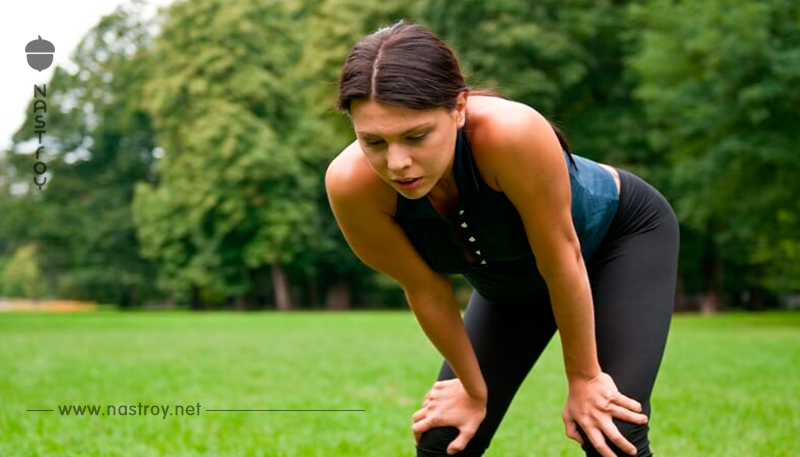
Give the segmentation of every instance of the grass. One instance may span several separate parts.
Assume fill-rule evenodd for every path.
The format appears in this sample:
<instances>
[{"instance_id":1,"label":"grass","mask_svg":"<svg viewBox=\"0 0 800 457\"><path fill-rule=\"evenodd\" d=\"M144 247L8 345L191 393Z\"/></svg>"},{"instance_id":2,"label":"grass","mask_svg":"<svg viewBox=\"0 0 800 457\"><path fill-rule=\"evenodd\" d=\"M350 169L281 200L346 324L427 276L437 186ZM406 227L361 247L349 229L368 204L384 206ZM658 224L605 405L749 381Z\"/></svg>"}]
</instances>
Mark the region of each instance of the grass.
<instances>
[{"instance_id":1,"label":"grass","mask_svg":"<svg viewBox=\"0 0 800 457\"><path fill-rule=\"evenodd\" d=\"M223 313L150 312L55 315L8 313L0 315L0 456L226 456L414 456L411 416L436 378L442 360L408 312L371 312ZM800 456L800 313L775 312L754 314L735 313L716 316L676 315L652 399L651 444L657 456ZM487 457L583 456L577 444L564 436L560 415L566 394L559 342L556 337L526 379L487 452ZM199 416L68 416L59 414L58 405L139 405L202 405ZM213 412L209 409L365 409L347 412ZM26 409L51 409L55 412L30 412Z\"/></svg>"}]
</instances>

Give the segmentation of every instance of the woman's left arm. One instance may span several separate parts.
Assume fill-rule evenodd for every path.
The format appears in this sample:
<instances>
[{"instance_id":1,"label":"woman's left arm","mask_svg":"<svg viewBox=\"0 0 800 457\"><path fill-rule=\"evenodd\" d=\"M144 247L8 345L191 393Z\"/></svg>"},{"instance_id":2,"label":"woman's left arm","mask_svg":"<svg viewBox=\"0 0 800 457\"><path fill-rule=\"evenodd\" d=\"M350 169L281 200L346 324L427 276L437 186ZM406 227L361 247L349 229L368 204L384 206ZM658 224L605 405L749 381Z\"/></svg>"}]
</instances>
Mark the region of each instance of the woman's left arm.
<instances>
[{"instance_id":1,"label":"woman's left arm","mask_svg":"<svg viewBox=\"0 0 800 457\"><path fill-rule=\"evenodd\" d=\"M582 439L575 426L580 426L598 451L608 457L616 456L603 439L603 433L622 450L635 454L637 449L623 437L611 420L612 416L640 424L648 418L641 413L641 405L618 391L610 376L602 372L597 356L592 295L579 241L572 221L569 173L560 144L548 121L532 108L520 104L519 112L507 113L486 134L494 149L500 152L493 159L493 169L497 184L519 212L540 273L546 282L555 319L560 333L565 367L569 388L569 395L563 416L568 436L582 444Z\"/></svg>"}]
</instances>

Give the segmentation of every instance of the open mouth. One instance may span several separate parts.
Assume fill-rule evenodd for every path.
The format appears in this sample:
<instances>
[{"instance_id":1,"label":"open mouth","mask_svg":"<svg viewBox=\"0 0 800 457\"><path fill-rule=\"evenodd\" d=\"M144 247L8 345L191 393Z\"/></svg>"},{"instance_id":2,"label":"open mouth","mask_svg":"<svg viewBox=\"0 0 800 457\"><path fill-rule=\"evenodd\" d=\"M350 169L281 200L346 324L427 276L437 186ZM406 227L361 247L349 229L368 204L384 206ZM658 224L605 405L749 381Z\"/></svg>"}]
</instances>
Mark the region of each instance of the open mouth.
<instances>
[{"instance_id":1,"label":"open mouth","mask_svg":"<svg viewBox=\"0 0 800 457\"><path fill-rule=\"evenodd\" d=\"M414 185L419 181L420 177L404 180L395 180L398 184L404 187Z\"/></svg>"}]
</instances>

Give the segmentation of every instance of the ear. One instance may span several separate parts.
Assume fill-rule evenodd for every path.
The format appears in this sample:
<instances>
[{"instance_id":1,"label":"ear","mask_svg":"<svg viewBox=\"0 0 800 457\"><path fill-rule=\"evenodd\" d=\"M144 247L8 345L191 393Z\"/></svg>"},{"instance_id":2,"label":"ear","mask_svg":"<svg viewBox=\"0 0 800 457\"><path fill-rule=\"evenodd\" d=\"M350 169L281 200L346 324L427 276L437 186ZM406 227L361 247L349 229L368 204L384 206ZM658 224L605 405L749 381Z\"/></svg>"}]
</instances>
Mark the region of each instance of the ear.
<instances>
[{"instance_id":1,"label":"ear","mask_svg":"<svg viewBox=\"0 0 800 457\"><path fill-rule=\"evenodd\" d=\"M466 109L468 94L468 90L461 91L457 97L455 109L457 118L457 124L458 128L464 127L466 120Z\"/></svg>"}]
</instances>

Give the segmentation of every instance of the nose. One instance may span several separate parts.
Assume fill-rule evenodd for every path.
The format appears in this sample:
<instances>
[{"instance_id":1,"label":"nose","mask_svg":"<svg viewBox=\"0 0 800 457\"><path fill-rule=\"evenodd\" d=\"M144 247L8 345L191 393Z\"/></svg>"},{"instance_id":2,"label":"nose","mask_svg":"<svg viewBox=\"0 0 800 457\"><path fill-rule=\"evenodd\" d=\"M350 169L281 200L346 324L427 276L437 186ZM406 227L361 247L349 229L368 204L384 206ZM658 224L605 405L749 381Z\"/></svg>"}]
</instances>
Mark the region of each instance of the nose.
<instances>
[{"instance_id":1,"label":"nose","mask_svg":"<svg viewBox=\"0 0 800 457\"><path fill-rule=\"evenodd\" d=\"M405 172L411 165L412 161L410 155L404 152L402 148L396 146L394 147L390 146L387 157L387 168L394 174L398 176L404 176Z\"/></svg>"}]
</instances>

